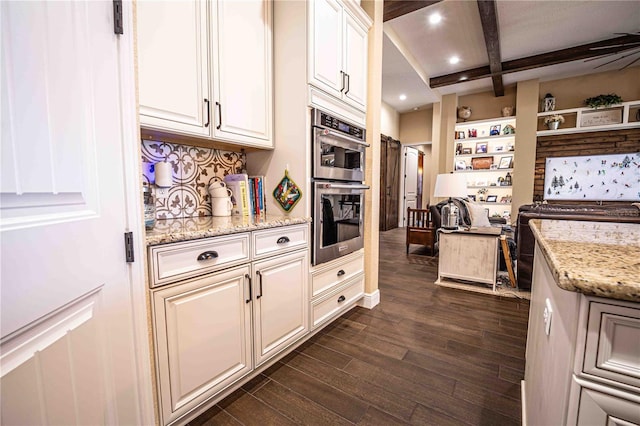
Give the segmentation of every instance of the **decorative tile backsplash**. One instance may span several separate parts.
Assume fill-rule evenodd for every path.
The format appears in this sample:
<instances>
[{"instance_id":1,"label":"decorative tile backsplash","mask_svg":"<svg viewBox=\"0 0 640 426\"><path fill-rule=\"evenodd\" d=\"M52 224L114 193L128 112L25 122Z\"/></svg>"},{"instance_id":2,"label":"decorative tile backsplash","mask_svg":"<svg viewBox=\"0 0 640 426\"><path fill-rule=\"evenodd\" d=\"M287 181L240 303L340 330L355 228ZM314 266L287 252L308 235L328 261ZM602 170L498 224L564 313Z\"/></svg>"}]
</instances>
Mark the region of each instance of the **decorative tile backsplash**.
<instances>
[{"instance_id":1,"label":"decorative tile backsplash","mask_svg":"<svg viewBox=\"0 0 640 426\"><path fill-rule=\"evenodd\" d=\"M143 183L155 184L154 164L158 162L166 161L172 164L173 185L169 189L169 197L162 199L156 199L156 215L158 219L171 219L208 216L212 215L208 186L212 181L221 180L228 174L239 173L246 168L246 155L242 153L153 141L142 140Z\"/></svg>"}]
</instances>

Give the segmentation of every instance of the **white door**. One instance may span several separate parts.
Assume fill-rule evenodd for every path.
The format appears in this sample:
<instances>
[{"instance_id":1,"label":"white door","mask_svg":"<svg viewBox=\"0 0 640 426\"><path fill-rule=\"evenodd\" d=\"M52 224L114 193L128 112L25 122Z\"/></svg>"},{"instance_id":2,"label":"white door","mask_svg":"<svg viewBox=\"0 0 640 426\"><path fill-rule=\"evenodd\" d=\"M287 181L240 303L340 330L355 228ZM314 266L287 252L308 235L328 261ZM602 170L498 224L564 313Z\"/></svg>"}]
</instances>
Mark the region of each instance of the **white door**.
<instances>
[{"instance_id":1,"label":"white door","mask_svg":"<svg viewBox=\"0 0 640 426\"><path fill-rule=\"evenodd\" d=\"M368 67L368 37L366 29L362 28L351 15L344 11L345 47L343 63L345 64L345 72L347 73L346 86L344 93L344 99L357 108L364 111L366 110L367 79Z\"/></svg>"},{"instance_id":2,"label":"white door","mask_svg":"<svg viewBox=\"0 0 640 426\"><path fill-rule=\"evenodd\" d=\"M343 8L336 0L316 0L311 2L312 6L310 23L309 72L309 83L341 99L345 82L343 76L342 60L343 44Z\"/></svg>"},{"instance_id":3,"label":"white door","mask_svg":"<svg viewBox=\"0 0 640 426\"><path fill-rule=\"evenodd\" d=\"M211 27L212 42L214 101L212 115L214 123L214 137L241 143L267 147L272 147L272 70L273 66L272 53L272 2L267 0L246 0L242 1L220 1L211 3L212 12Z\"/></svg>"},{"instance_id":4,"label":"white door","mask_svg":"<svg viewBox=\"0 0 640 426\"><path fill-rule=\"evenodd\" d=\"M154 292L153 296L160 397L163 425L174 421L252 370L251 349L251 301L247 299L249 266L244 266L190 281Z\"/></svg>"},{"instance_id":5,"label":"white door","mask_svg":"<svg viewBox=\"0 0 640 426\"><path fill-rule=\"evenodd\" d=\"M418 171L418 150L410 147L405 147L404 166L404 190L403 199L404 203L402 209L403 222L400 226L404 226L406 219L406 214L407 208L417 208L417 193Z\"/></svg>"},{"instance_id":6,"label":"white door","mask_svg":"<svg viewBox=\"0 0 640 426\"><path fill-rule=\"evenodd\" d=\"M140 118L141 124L145 127L204 136L209 136L214 106L210 104L208 51L207 2L203 0L192 0L188 1L137 1L137 29Z\"/></svg>"},{"instance_id":7,"label":"white door","mask_svg":"<svg viewBox=\"0 0 640 426\"><path fill-rule=\"evenodd\" d=\"M135 263L129 264L125 261L124 232L131 230L139 248L143 237L139 188L138 142L136 126L131 4L124 3L124 35L114 35L113 5L110 1L24 2L0 2L2 37L1 80L1 184L0 233L1 241L0 320L1 424L146 424L154 422L150 404L150 380L141 249Z\"/></svg>"},{"instance_id":8,"label":"white door","mask_svg":"<svg viewBox=\"0 0 640 426\"><path fill-rule=\"evenodd\" d=\"M254 338L256 366L261 364L306 333L309 328L308 308L309 304L308 289L308 257L306 250L254 263L254 285Z\"/></svg>"}]
</instances>

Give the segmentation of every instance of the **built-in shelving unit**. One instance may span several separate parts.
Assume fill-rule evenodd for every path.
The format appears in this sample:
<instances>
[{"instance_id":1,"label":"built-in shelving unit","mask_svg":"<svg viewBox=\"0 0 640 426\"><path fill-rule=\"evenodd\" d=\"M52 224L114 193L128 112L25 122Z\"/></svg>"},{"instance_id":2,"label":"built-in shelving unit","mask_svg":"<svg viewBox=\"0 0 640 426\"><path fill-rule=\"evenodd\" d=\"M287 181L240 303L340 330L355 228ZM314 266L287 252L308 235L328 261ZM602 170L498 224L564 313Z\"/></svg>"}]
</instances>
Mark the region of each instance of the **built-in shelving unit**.
<instances>
[{"instance_id":1,"label":"built-in shelving unit","mask_svg":"<svg viewBox=\"0 0 640 426\"><path fill-rule=\"evenodd\" d=\"M640 100L624 102L608 108L590 109L592 108L574 108L537 113L538 121L538 127L537 136L544 136L556 134L589 132L613 130L629 128L640 127ZM563 116L566 121L555 130L548 130L544 124L544 118L553 114L558 114Z\"/></svg>"},{"instance_id":2,"label":"built-in shelving unit","mask_svg":"<svg viewBox=\"0 0 640 426\"><path fill-rule=\"evenodd\" d=\"M454 172L464 174L467 179L468 197L473 198L487 208L490 215L509 216L511 211L512 185L503 184L505 180L512 179L515 144L516 120L514 116L485 120L471 121L457 123L455 127L454 154L454 161L453 168ZM486 197L495 197L495 201L488 202Z\"/></svg>"}]
</instances>

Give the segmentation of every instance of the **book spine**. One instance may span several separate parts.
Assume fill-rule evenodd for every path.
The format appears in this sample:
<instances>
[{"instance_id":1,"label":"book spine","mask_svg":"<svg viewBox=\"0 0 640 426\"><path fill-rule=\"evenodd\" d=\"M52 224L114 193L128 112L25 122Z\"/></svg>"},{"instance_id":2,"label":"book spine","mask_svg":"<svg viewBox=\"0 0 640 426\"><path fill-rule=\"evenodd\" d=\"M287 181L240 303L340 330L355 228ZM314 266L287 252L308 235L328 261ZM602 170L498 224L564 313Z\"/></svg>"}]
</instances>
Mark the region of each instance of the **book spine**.
<instances>
[{"instance_id":1,"label":"book spine","mask_svg":"<svg viewBox=\"0 0 640 426\"><path fill-rule=\"evenodd\" d=\"M255 203L255 192L253 182L254 178L249 178L249 191L250 211L252 214L256 214L256 207L257 207Z\"/></svg>"},{"instance_id":2,"label":"book spine","mask_svg":"<svg viewBox=\"0 0 640 426\"><path fill-rule=\"evenodd\" d=\"M248 181L240 181L240 202L239 204L241 208L240 214L244 216L249 216L249 210L248 185Z\"/></svg>"}]
</instances>

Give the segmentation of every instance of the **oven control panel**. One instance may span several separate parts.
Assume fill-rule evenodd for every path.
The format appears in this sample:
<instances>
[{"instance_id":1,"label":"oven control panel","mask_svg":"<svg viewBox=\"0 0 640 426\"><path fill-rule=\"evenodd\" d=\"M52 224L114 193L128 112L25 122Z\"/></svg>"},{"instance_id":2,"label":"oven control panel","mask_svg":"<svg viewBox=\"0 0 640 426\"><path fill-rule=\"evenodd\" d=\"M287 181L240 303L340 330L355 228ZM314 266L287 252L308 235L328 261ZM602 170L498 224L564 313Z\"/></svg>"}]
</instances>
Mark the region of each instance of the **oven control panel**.
<instances>
[{"instance_id":1,"label":"oven control panel","mask_svg":"<svg viewBox=\"0 0 640 426\"><path fill-rule=\"evenodd\" d=\"M365 134L365 129L351 124L341 120L326 113L316 110L317 114L315 116L314 125L329 128L351 136L359 140L364 142L366 137Z\"/></svg>"}]
</instances>

